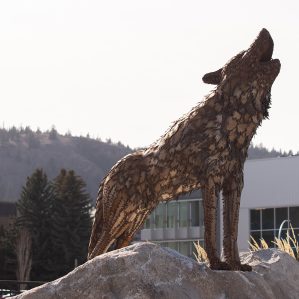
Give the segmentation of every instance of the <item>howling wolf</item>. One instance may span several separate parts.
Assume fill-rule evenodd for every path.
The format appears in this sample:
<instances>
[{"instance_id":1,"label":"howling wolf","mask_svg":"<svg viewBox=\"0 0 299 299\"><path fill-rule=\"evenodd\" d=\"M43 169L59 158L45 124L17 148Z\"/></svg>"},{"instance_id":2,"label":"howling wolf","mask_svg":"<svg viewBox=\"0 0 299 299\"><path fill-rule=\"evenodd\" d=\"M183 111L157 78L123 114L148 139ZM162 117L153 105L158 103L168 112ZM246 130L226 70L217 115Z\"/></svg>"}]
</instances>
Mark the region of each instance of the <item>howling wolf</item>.
<instances>
[{"instance_id":1,"label":"howling wolf","mask_svg":"<svg viewBox=\"0 0 299 299\"><path fill-rule=\"evenodd\" d=\"M258 36L249 48L235 56L222 68L203 77L205 83L216 85L216 89L188 113L175 122L165 134L148 148L126 156L113 166L100 185L96 206L96 212L89 245L89 259L106 252L112 246L117 249L129 245L136 231L143 225L146 218L161 201L167 201L196 189L202 189L203 198L205 233L205 245L211 269L237 270L250 271L252 267L240 263L237 242L238 223L240 199L243 186L243 168L250 142L262 120L267 117L271 99L270 95L271 87L280 70L280 61L272 58L273 41L267 29L262 29ZM220 260L216 250L216 203L220 190L223 195L223 211L224 237L223 241L224 261Z\"/></svg>"}]
</instances>

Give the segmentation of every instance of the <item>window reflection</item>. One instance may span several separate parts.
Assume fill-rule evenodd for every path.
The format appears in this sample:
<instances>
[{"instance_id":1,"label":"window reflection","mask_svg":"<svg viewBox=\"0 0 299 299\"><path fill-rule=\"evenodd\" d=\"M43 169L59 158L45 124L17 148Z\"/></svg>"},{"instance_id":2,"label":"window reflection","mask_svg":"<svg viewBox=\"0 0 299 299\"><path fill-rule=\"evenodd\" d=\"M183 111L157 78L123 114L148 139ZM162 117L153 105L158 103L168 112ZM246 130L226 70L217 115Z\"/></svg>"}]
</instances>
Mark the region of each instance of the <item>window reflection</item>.
<instances>
[{"instance_id":1,"label":"window reflection","mask_svg":"<svg viewBox=\"0 0 299 299\"><path fill-rule=\"evenodd\" d=\"M290 207L290 212L289 210L290 216L290 220L293 227L298 227L299 229L299 207Z\"/></svg>"},{"instance_id":2,"label":"window reflection","mask_svg":"<svg viewBox=\"0 0 299 299\"><path fill-rule=\"evenodd\" d=\"M287 208L277 208L275 209L276 223L275 228L278 229L279 229L281 224L282 224L283 221L288 219L288 213Z\"/></svg>"},{"instance_id":3,"label":"window reflection","mask_svg":"<svg viewBox=\"0 0 299 299\"><path fill-rule=\"evenodd\" d=\"M270 231L266 230L268 231L262 231L262 237L270 248L273 247L274 247L274 242L273 244L274 238L274 230L268 230Z\"/></svg>"},{"instance_id":4,"label":"window reflection","mask_svg":"<svg viewBox=\"0 0 299 299\"><path fill-rule=\"evenodd\" d=\"M178 251L178 242L168 242L168 247L177 251Z\"/></svg>"},{"instance_id":5,"label":"window reflection","mask_svg":"<svg viewBox=\"0 0 299 299\"><path fill-rule=\"evenodd\" d=\"M184 255L188 256L190 255L189 250L190 252L190 242L179 242L179 252Z\"/></svg>"},{"instance_id":6,"label":"window reflection","mask_svg":"<svg viewBox=\"0 0 299 299\"><path fill-rule=\"evenodd\" d=\"M261 233L260 231L254 231L256 232L251 232L251 236L256 242L256 243L260 245ZM253 243L251 239L250 238L250 242Z\"/></svg>"},{"instance_id":7,"label":"window reflection","mask_svg":"<svg viewBox=\"0 0 299 299\"><path fill-rule=\"evenodd\" d=\"M201 199L199 202L199 226L204 226L204 215L203 202Z\"/></svg>"},{"instance_id":8,"label":"window reflection","mask_svg":"<svg viewBox=\"0 0 299 299\"><path fill-rule=\"evenodd\" d=\"M190 240L186 241L179 241L161 242L157 242L163 247L167 247L177 251L182 254L191 258L196 259L194 254L198 253L197 252L195 248L194 243L197 243L198 241L198 240ZM203 247L204 247L204 241L199 239L199 244Z\"/></svg>"},{"instance_id":9,"label":"window reflection","mask_svg":"<svg viewBox=\"0 0 299 299\"><path fill-rule=\"evenodd\" d=\"M263 209L262 212L262 229L273 229L274 227L274 210L273 208L271 209Z\"/></svg>"},{"instance_id":10,"label":"window reflection","mask_svg":"<svg viewBox=\"0 0 299 299\"><path fill-rule=\"evenodd\" d=\"M203 209L202 200L194 200L190 201L186 200L184 201L173 201L166 203L160 203L157 207L152 213L146 220L144 226L145 229L166 228L187 227L191 226L194 227L204 226L204 214Z\"/></svg>"},{"instance_id":11,"label":"window reflection","mask_svg":"<svg viewBox=\"0 0 299 299\"><path fill-rule=\"evenodd\" d=\"M164 204L159 204L155 211L155 228L163 228L164 206Z\"/></svg>"},{"instance_id":12,"label":"window reflection","mask_svg":"<svg viewBox=\"0 0 299 299\"><path fill-rule=\"evenodd\" d=\"M273 247L275 246L272 241L274 241L276 236L278 238L279 230L281 225L284 220L289 220L284 225L281 231L281 235L280 236L282 239L286 239L288 234L293 238L292 230L291 232L290 227L290 223L294 230L295 235L296 239L299 239L299 207L281 207L277 208L271 208L259 210L250 210L250 234L259 244L259 240L262 238L266 241L269 247Z\"/></svg>"},{"instance_id":13,"label":"window reflection","mask_svg":"<svg viewBox=\"0 0 299 299\"><path fill-rule=\"evenodd\" d=\"M294 229L294 234L297 241L299 244L299 229ZM290 232L291 237L294 238L292 232Z\"/></svg>"},{"instance_id":14,"label":"window reflection","mask_svg":"<svg viewBox=\"0 0 299 299\"><path fill-rule=\"evenodd\" d=\"M182 227L188 227L188 220L189 216L188 209L189 211L188 207L189 203L187 202L180 202L179 205L179 226Z\"/></svg>"},{"instance_id":15,"label":"window reflection","mask_svg":"<svg viewBox=\"0 0 299 299\"><path fill-rule=\"evenodd\" d=\"M252 210L250 211L251 223L251 230L259 230L260 228L260 219L261 221L260 214L260 210Z\"/></svg>"},{"instance_id":16,"label":"window reflection","mask_svg":"<svg viewBox=\"0 0 299 299\"><path fill-rule=\"evenodd\" d=\"M171 202L167 204L167 228L174 228L175 226L176 215L176 211L177 203L175 202Z\"/></svg>"},{"instance_id":17,"label":"window reflection","mask_svg":"<svg viewBox=\"0 0 299 299\"><path fill-rule=\"evenodd\" d=\"M145 229L149 229L150 227L150 217L149 215L146 219L144 226Z\"/></svg>"},{"instance_id":18,"label":"window reflection","mask_svg":"<svg viewBox=\"0 0 299 299\"><path fill-rule=\"evenodd\" d=\"M154 224L155 224L154 220L155 216L154 218L154 214L153 212L150 216L150 228L153 229L154 228Z\"/></svg>"},{"instance_id":19,"label":"window reflection","mask_svg":"<svg viewBox=\"0 0 299 299\"><path fill-rule=\"evenodd\" d=\"M192 201L191 203L190 201L191 217L191 226L199 226L200 221L199 212L200 214L199 207L199 201Z\"/></svg>"}]
</instances>

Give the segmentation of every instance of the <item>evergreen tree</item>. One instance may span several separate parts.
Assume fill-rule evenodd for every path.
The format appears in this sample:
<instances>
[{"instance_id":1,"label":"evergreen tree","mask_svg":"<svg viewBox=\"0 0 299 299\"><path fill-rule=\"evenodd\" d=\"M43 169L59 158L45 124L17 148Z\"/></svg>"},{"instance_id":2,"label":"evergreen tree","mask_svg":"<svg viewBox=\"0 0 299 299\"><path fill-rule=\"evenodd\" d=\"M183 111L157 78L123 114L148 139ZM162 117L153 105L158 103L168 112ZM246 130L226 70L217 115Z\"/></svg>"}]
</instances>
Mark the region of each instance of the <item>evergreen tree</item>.
<instances>
[{"instance_id":1,"label":"evergreen tree","mask_svg":"<svg viewBox=\"0 0 299 299\"><path fill-rule=\"evenodd\" d=\"M33 280L48 280L53 278L53 262L51 237L51 232L52 222L51 224L53 201L53 189L51 185L48 181L47 176L42 169L37 169L27 180L26 185L23 187L20 198L17 204L18 215L17 218L17 226L19 230L26 229L30 233L32 242L32 269L30 278Z\"/></svg>"},{"instance_id":2,"label":"evergreen tree","mask_svg":"<svg viewBox=\"0 0 299 299\"><path fill-rule=\"evenodd\" d=\"M53 218L53 224L54 228L52 237L55 245L55 250L59 250L54 255L59 259L56 260L57 270L59 275L63 275L73 269L76 264L81 264L86 261L87 251L91 228L91 214L90 216L91 203L89 195L85 191L85 182L71 170L69 171L62 169L60 173L54 181L55 195L55 204Z\"/></svg>"},{"instance_id":3,"label":"evergreen tree","mask_svg":"<svg viewBox=\"0 0 299 299\"><path fill-rule=\"evenodd\" d=\"M17 264L15 252L15 243L16 233L15 226L14 224L10 224L10 225L6 227L0 226L0 280L15 280L16 278L16 270ZM2 287L4 287L3 284Z\"/></svg>"},{"instance_id":4,"label":"evergreen tree","mask_svg":"<svg viewBox=\"0 0 299 299\"><path fill-rule=\"evenodd\" d=\"M55 128L55 126L52 126L52 128L50 132L49 133L49 139L52 140L57 140L58 136L58 132L57 131Z\"/></svg>"}]
</instances>

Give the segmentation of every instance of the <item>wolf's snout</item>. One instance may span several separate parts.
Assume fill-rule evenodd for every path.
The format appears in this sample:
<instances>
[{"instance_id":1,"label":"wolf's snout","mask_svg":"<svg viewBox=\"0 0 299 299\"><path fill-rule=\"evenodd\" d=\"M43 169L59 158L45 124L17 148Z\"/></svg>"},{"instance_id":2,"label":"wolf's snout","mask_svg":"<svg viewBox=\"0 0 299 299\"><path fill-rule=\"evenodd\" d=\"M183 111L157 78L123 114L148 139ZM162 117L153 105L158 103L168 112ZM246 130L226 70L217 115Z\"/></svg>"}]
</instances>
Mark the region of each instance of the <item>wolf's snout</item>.
<instances>
[{"instance_id":1,"label":"wolf's snout","mask_svg":"<svg viewBox=\"0 0 299 299\"><path fill-rule=\"evenodd\" d=\"M257 45L261 50L261 55L259 59L260 62L267 62L271 60L273 52L274 44L273 40L270 34L266 29L262 29L258 36L256 41Z\"/></svg>"}]
</instances>

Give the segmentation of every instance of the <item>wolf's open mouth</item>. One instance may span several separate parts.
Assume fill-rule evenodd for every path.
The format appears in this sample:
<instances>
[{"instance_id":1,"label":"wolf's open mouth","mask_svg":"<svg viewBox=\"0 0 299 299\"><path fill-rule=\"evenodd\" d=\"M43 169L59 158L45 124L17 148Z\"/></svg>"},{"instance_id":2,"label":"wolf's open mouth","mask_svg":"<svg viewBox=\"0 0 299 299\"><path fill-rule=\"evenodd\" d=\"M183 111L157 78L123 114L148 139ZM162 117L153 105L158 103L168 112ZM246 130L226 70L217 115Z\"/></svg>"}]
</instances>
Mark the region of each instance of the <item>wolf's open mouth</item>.
<instances>
[{"instance_id":1,"label":"wolf's open mouth","mask_svg":"<svg viewBox=\"0 0 299 299\"><path fill-rule=\"evenodd\" d=\"M273 52L273 43L272 41L272 46L270 43L268 49L263 53L260 59L260 62L267 62L271 61Z\"/></svg>"}]
</instances>

